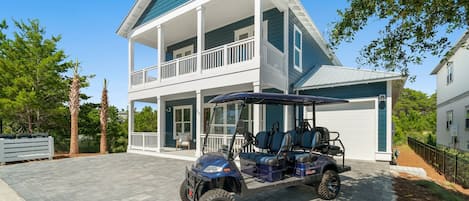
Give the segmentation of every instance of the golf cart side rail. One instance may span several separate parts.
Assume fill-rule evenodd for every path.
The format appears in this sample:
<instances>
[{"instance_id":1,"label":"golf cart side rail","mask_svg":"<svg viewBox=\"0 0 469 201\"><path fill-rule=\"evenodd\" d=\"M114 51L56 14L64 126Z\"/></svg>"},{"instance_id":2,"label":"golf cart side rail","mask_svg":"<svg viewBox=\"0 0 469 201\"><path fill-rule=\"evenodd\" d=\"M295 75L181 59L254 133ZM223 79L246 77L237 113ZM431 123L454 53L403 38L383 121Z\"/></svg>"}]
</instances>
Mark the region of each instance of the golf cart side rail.
<instances>
[{"instance_id":1,"label":"golf cart side rail","mask_svg":"<svg viewBox=\"0 0 469 201\"><path fill-rule=\"evenodd\" d=\"M335 98L317 96L301 95L282 94L270 93L262 93L242 92L237 93L232 93L218 96L210 100L209 103L223 103L235 101L242 101L246 104L269 104L292 105L319 105L339 103L348 103L348 100Z\"/></svg>"}]
</instances>

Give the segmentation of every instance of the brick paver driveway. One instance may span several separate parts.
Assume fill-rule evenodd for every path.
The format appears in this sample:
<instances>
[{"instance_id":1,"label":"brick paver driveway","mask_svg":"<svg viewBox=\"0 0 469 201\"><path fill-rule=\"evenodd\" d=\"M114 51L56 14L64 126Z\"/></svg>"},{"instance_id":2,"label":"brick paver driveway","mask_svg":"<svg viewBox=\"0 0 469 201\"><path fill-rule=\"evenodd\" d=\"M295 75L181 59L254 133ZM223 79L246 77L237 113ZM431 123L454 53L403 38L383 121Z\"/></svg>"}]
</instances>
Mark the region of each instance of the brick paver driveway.
<instances>
[{"instance_id":1,"label":"brick paver driveway","mask_svg":"<svg viewBox=\"0 0 469 201\"><path fill-rule=\"evenodd\" d=\"M4 166L0 166L0 178L5 182L27 201L65 201L69 200L83 201L120 200L124 201L159 200L167 201L179 200L178 191L180 183L183 179L185 166L189 165L193 162L131 154L110 154L110 155L35 162ZM342 191L339 200L394 200L394 194L392 190L392 180L389 174L389 166L383 163L348 161L354 171L342 174ZM260 200L271 201L296 200L300 201L319 200L310 186L299 186L263 192L241 200L249 201Z\"/></svg>"}]
</instances>

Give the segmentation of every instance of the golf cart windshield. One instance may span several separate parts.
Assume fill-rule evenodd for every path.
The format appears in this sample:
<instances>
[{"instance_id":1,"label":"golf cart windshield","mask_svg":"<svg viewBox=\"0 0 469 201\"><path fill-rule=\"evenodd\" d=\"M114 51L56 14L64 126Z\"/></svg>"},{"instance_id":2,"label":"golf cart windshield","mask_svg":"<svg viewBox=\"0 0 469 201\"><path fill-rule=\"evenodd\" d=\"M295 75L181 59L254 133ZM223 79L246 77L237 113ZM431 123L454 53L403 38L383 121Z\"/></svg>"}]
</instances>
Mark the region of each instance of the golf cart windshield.
<instances>
[{"instance_id":1,"label":"golf cart windshield","mask_svg":"<svg viewBox=\"0 0 469 201\"><path fill-rule=\"evenodd\" d=\"M215 104L210 110L210 112L206 111L205 114L206 123L204 131L205 134L201 137L204 141L203 152L227 152L234 134L235 135L234 142L235 146L241 146L240 143L242 143L244 130L250 130L252 133L252 107L246 105L241 101L226 102L228 103Z\"/></svg>"},{"instance_id":2,"label":"golf cart windshield","mask_svg":"<svg viewBox=\"0 0 469 201\"><path fill-rule=\"evenodd\" d=\"M242 148L244 141L244 137L247 135L252 134L253 121L252 120L253 113L252 104L259 104L287 105L298 106L313 106L313 110L316 105L320 105L338 103L344 103L348 102L347 100L332 98L315 96L295 95L268 93L253 93L246 92L242 93L234 93L217 96L208 102L215 105L210 112L211 116L209 118L205 117L211 123L206 126L202 152L214 152L221 151L227 154L228 158L234 156L233 151Z\"/></svg>"}]
</instances>

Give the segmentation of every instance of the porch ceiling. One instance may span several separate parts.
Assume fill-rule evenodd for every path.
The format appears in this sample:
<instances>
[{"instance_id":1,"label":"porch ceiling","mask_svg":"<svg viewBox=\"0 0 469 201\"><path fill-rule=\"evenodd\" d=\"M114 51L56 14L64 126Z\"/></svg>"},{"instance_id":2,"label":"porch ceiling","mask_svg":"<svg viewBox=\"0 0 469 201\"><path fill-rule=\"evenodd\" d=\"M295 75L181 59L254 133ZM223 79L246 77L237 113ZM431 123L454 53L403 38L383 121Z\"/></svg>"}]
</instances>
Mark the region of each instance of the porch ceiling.
<instances>
[{"instance_id":1,"label":"porch ceiling","mask_svg":"<svg viewBox=\"0 0 469 201\"><path fill-rule=\"evenodd\" d=\"M248 17L254 15L254 4L252 0L226 0L222 1L211 1L204 5L205 9L205 32L208 32ZM183 14L163 24L163 31L165 43L165 47L173 44L193 37L197 35L197 10L193 10ZM157 27L155 27L133 38L137 42L153 48L157 48ZM272 9L275 5L270 1L263 1L262 7L266 10Z\"/></svg>"}]
</instances>

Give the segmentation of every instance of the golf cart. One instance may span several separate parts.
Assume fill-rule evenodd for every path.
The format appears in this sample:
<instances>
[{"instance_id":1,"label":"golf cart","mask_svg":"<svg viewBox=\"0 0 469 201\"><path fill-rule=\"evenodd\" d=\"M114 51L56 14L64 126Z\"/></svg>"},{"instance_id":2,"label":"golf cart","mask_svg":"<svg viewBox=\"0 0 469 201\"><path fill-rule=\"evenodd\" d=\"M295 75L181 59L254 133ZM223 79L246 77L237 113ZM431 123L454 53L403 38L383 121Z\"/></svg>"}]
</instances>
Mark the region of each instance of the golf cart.
<instances>
[{"instance_id":1,"label":"golf cart","mask_svg":"<svg viewBox=\"0 0 469 201\"><path fill-rule=\"evenodd\" d=\"M316 126L315 106L319 105L349 102L345 100L323 97L266 93L233 93L217 96L208 102L215 104L202 148L202 155L190 168L186 168L185 178L180 187L180 196L182 201L229 201L234 200L234 195L244 196L265 190L305 184L315 187L320 198L328 200L336 198L340 190L340 178L338 174L347 171L351 171L350 167L344 164L345 150L337 132L331 132L326 128ZM274 123L269 131L262 131L254 135L249 131L246 121L240 118L247 115L242 112L248 112L247 107L253 104L280 105L293 106L295 112L297 107L313 106L313 119L308 121L295 118L295 129L285 132L281 131L279 122ZM227 104L236 104L237 112L231 112L236 115L236 124L229 129L223 129L232 131L232 135L224 135L228 140L216 150L208 151L207 143L210 133L216 133L220 128L217 115L227 115L216 108ZM333 157L342 157L342 164L337 164ZM241 144L238 138L243 139Z\"/></svg>"}]
</instances>

